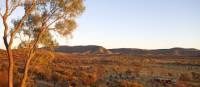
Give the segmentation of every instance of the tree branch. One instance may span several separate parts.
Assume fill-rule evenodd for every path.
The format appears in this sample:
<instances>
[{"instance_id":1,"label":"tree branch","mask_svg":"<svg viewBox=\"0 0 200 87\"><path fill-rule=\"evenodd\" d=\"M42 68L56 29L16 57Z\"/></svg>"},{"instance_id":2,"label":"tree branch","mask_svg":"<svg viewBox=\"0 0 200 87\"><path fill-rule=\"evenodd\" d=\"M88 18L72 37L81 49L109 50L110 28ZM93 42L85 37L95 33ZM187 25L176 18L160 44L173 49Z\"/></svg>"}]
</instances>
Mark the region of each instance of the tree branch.
<instances>
[{"instance_id":1,"label":"tree branch","mask_svg":"<svg viewBox=\"0 0 200 87\"><path fill-rule=\"evenodd\" d=\"M0 13L1 18L3 18L3 16L1 12Z\"/></svg>"},{"instance_id":2,"label":"tree branch","mask_svg":"<svg viewBox=\"0 0 200 87\"><path fill-rule=\"evenodd\" d=\"M49 17L44 20L44 24L45 23L50 20L50 19L53 15L58 9L57 10L55 6L54 9L53 7L47 15L51 15Z\"/></svg>"},{"instance_id":3,"label":"tree branch","mask_svg":"<svg viewBox=\"0 0 200 87\"><path fill-rule=\"evenodd\" d=\"M9 8L9 3L8 5L9 1L10 0L6 0L6 9L4 15L4 16L8 16Z\"/></svg>"},{"instance_id":4,"label":"tree branch","mask_svg":"<svg viewBox=\"0 0 200 87\"><path fill-rule=\"evenodd\" d=\"M11 48L15 34L19 31L24 21L27 17L28 16L30 15L33 10L35 6L35 0L32 0L32 4L30 8L25 12L25 14L19 22L17 26L15 27L13 32L11 32L11 36L9 44L10 49Z\"/></svg>"},{"instance_id":5,"label":"tree branch","mask_svg":"<svg viewBox=\"0 0 200 87\"><path fill-rule=\"evenodd\" d=\"M48 28L50 26L59 20L66 15L61 15L63 16L59 17L55 20L47 25Z\"/></svg>"},{"instance_id":6,"label":"tree branch","mask_svg":"<svg viewBox=\"0 0 200 87\"><path fill-rule=\"evenodd\" d=\"M9 16L12 14L15 9L21 5L21 3L20 5L21 0L19 0L17 4L14 6L12 8L8 15Z\"/></svg>"}]
</instances>

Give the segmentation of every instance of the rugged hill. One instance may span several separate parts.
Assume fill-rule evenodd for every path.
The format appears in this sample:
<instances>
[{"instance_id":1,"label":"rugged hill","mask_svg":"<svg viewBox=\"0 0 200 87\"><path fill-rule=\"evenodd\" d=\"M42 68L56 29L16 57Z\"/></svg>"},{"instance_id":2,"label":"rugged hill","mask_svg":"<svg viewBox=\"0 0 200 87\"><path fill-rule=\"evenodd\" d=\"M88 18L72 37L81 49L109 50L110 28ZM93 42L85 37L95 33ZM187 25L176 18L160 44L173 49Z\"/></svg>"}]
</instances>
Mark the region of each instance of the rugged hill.
<instances>
[{"instance_id":1,"label":"rugged hill","mask_svg":"<svg viewBox=\"0 0 200 87\"><path fill-rule=\"evenodd\" d=\"M192 56L196 57L196 56L200 57L200 50L192 48L177 48L165 49L161 49L149 50L143 49L127 48L121 48L111 49L107 49L101 46L91 45L87 45L89 46L60 46L56 48L55 49L56 52L70 53L75 54L114 54L131 55L135 55L150 56L148 55L153 56ZM0 56L1 54L1 53L5 51L0 49Z\"/></svg>"},{"instance_id":2,"label":"rugged hill","mask_svg":"<svg viewBox=\"0 0 200 87\"><path fill-rule=\"evenodd\" d=\"M200 50L195 49L191 48L190 49L180 48L163 49L150 50L138 49L124 48L120 48L118 49L108 49L113 53L120 54L135 55L148 55L163 56L200 56Z\"/></svg>"},{"instance_id":3,"label":"rugged hill","mask_svg":"<svg viewBox=\"0 0 200 87\"><path fill-rule=\"evenodd\" d=\"M148 50L144 49L128 48L123 48L111 49L107 49L101 46L91 45L87 45L89 46L60 46L57 48L55 48L55 51L58 52L70 53L81 54L115 54L132 55L144 55L161 56L200 56L200 50L199 50L192 48L179 48L163 49Z\"/></svg>"},{"instance_id":4,"label":"rugged hill","mask_svg":"<svg viewBox=\"0 0 200 87\"><path fill-rule=\"evenodd\" d=\"M112 52L101 46L91 45L87 45L89 46L60 46L57 48L55 48L55 51L58 52L73 53L74 53L77 54L75 53L82 54L112 54Z\"/></svg>"},{"instance_id":5,"label":"rugged hill","mask_svg":"<svg viewBox=\"0 0 200 87\"><path fill-rule=\"evenodd\" d=\"M135 55L143 55L148 53L148 50L139 49L133 48L119 48L117 49L109 49L112 53L117 54L122 54Z\"/></svg>"}]
</instances>

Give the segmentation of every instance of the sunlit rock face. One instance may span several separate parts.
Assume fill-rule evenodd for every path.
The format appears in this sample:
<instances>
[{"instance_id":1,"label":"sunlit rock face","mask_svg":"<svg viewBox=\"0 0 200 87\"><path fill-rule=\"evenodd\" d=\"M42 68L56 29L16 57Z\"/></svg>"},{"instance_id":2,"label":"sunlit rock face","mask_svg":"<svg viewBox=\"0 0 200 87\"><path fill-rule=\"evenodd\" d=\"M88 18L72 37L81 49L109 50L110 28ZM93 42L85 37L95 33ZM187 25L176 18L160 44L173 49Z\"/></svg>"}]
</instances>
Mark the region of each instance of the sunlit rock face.
<instances>
[{"instance_id":1,"label":"sunlit rock face","mask_svg":"<svg viewBox=\"0 0 200 87\"><path fill-rule=\"evenodd\" d=\"M120 48L118 49L111 49L109 50L113 53L123 54L134 55L147 55L162 56L200 56L200 50L195 49L191 48L188 49L184 48L179 48L163 49L148 50L142 49L126 48Z\"/></svg>"},{"instance_id":2,"label":"sunlit rock face","mask_svg":"<svg viewBox=\"0 0 200 87\"><path fill-rule=\"evenodd\" d=\"M60 46L57 48L55 48L55 51L60 52L70 53L85 54L112 54L112 52L101 46L91 45L87 45L89 46Z\"/></svg>"}]
</instances>

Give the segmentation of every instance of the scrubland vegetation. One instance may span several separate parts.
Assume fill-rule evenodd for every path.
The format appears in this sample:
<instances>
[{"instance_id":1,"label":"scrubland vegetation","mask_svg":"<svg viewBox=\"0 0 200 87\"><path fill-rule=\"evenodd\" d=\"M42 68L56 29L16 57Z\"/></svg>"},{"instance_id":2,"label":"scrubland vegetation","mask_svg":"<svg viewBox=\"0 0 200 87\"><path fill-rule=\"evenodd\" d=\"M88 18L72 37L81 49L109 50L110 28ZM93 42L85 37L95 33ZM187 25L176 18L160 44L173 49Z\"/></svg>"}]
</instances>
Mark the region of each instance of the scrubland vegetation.
<instances>
[{"instance_id":1,"label":"scrubland vegetation","mask_svg":"<svg viewBox=\"0 0 200 87\"><path fill-rule=\"evenodd\" d=\"M185 49L179 48L155 50L132 49L107 49L100 46L79 46L75 47L65 46L61 46L56 49L53 49L60 45L59 41L72 37L72 33L77 27L76 19L84 13L85 9L85 0L2 0L0 8L0 21L2 24L1 28L3 32L1 31L3 43L5 50L0 50L0 87L200 87L200 51L196 49ZM15 45L18 45L15 50ZM51 51L45 49L49 49L50 47Z\"/></svg>"},{"instance_id":2,"label":"scrubland vegetation","mask_svg":"<svg viewBox=\"0 0 200 87\"><path fill-rule=\"evenodd\" d=\"M60 53L58 52L53 53L48 51L40 50L36 55L34 59L31 63L28 79L27 83L28 87L66 87L70 86L75 87L200 87L200 57L191 57L169 56L133 56L112 54L102 55L104 54L94 55L88 55ZM19 86L23 71L26 55L24 55L25 50L14 51L14 57L16 62L14 68L14 76L15 74L14 80L14 84L16 87ZM8 68L6 52L1 50L0 57L0 87L7 87L7 68Z\"/></svg>"}]
</instances>

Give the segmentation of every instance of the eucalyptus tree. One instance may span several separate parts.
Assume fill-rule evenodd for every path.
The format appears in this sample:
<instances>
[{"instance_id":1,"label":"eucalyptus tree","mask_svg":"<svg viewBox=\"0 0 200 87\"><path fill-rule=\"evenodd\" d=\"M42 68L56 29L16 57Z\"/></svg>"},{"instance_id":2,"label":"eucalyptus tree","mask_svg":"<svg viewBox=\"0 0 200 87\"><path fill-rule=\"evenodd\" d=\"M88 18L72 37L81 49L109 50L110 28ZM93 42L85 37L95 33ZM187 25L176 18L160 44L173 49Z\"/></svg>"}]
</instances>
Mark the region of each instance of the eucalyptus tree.
<instances>
[{"instance_id":1,"label":"eucalyptus tree","mask_svg":"<svg viewBox=\"0 0 200 87\"><path fill-rule=\"evenodd\" d=\"M50 45L55 44L51 34L50 31L52 32L56 32L61 35L64 36L70 35L72 32L77 26L75 20L78 16L82 14L85 8L83 2L83 0L4 0L3 3L5 3L5 8L4 12L0 13L4 27L4 37L3 35L4 44L6 48L9 60L9 70L8 68L9 74L8 72L9 80L9 87L13 87L13 71L14 61L12 49L13 47L13 42L18 33L23 32L23 34L29 38L24 40L20 43L23 44L27 44L25 45L29 47L28 57L25 64L23 78L21 82L21 87L25 87L28 75L28 73L31 61L34 58L35 52L39 45L46 46ZM22 7L23 7L24 14L14 22L14 27L9 26L8 23L8 18L12 15L16 15L12 13L17 10L15 9Z\"/></svg>"}]
</instances>

